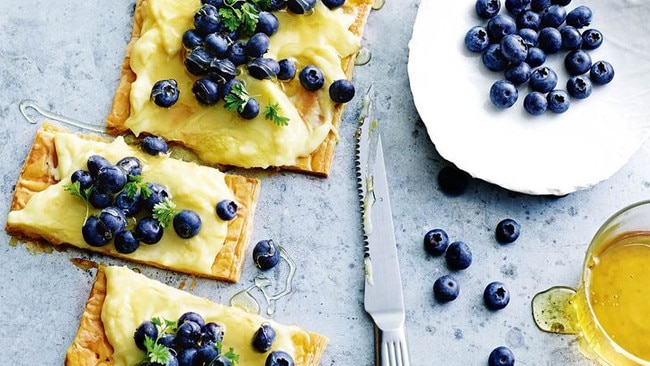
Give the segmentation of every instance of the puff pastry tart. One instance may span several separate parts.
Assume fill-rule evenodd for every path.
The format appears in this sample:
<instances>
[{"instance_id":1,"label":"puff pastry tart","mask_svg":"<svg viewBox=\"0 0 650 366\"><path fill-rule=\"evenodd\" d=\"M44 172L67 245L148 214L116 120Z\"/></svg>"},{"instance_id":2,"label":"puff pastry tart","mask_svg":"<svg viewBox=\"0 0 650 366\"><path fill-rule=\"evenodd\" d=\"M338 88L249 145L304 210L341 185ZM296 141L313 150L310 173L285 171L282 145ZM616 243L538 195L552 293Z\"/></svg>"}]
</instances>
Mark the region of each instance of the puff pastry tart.
<instances>
[{"instance_id":1,"label":"puff pastry tart","mask_svg":"<svg viewBox=\"0 0 650 366\"><path fill-rule=\"evenodd\" d=\"M298 15L285 10L271 12L277 17L279 25L277 32L271 35L268 50L262 57L278 60L293 59L298 73L308 65L314 65L324 73L324 86L312 92L302 86L297 75L292 79L283 81L273 78L259 80L249 75L245 64L237 67L237 78L244 82L249 95L254 96L260 105L260 114L251 120L243 119L236 113L225 109L223 99L211 106L199 103L191 90L197 78L185 70L184 61L188 51L182 40L184 33L193 28L194 15L201 6L200 0L137 0L131 40L127 48L120 81L107 122L108 133L116 135L129 132L136 135L149 134L159 135L171 142L176 142L192 150L205 164L256 168L279 167L324 176L329 174L337 140L337 131L346 103L336 103L329 96L329 86L336 80L351 78L355 59L361 45L361 38L371 7L370 0L348 0L340 7L331 10L319 0L309 14ZM158 80L176 80L180 93L177 102L168 108L161 108L150 100L152 87ZM286 126L276 124L266 118L265 107L276 105L281 116L289 119Z\"/></svg>"},{"instance_id":2,"label":"puff pastry tart","mask_svg":"<svg viewBox=\"0 0 650 366\"><path fill-rule=\"evenodd\" d=\"M328 342L325 336L293 326L283 325L258 315L249 313L234 307L225 306L166 285L134 272L126 267L108 266L99 266L98 272L79 325L78 331L66 354L66 366L113 365L131 366L139 364L146 355L144 351L137 347L134 338L135 330L144 322L156 318L174 321L187 312L192 312L200 315L206 323L215 322L223 331L221 350L231 350L239 357L239 366L254 366L263 365L270 353L281 351L289 355L297 366L317 366ZM266 324L275 330L276 337L267 351L261 352L253 347L253 337L262 324Z\"/></svg>"},{"instance_id":3,"label":"puff pastry tart","mask_svg":"<svg viewBox=\"0 0 650 366\"><path fill-rule=\"evenodd\" d=\"M68 245L136 262L204 277L234 282L239 279L249 244L254 213L259 191L259 179L224 174L216 169L171 158L168 154L148 155L137 147L127 144L121 136L111 140L95 135L73 134L62 128L46 122L38 132L18 178L5 229L10 235L29 240L44 241L54 245ZM87 169L89 157L100 155L113 164L126 157L133 157L141 162L141 183L154 182L165 187L171 195L171 200L178 209L190 209L199 215L202 227L196 236L184 240L170 226L163 230L162 237L155 245L140 244L135 251L125 254L123 250L118 251L112 241L100 246L90 245L82 230L89 217L95 217L102 211L70 191L74 171ZM236 216L229 220L223 220L216 214L216 204L224 200L236 203ZM149 216L151 212L145 211L126 219L124 225L127 230L144 216Z\"/></svg>"}]
</instances>

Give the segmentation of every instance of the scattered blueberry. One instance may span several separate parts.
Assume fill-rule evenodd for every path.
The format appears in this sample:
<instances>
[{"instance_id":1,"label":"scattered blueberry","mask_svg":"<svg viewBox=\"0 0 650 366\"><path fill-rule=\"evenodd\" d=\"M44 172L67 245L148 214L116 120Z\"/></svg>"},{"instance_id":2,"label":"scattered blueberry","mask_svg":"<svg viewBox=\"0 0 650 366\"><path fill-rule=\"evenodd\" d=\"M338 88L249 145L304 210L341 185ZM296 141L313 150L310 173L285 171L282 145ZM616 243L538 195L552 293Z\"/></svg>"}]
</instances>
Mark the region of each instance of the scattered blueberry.
<instances>
[{"instance_id":1,"label":"scattered blueberry","mask_svg":"<svg viewBox=\"0 0 650 366\"><path fill-rule=\"evenodd\" d=\"M235 201L225 199L227 200L222 200L217 203L216 208L216 213L219 218L225 221L229 221L235 218L237 213L238 207Z\"/></svg>"},{"instance_id":2,"label":"scattered blueberry","mask_svg":"<svg viewBox=\"0 0 650 366\"><path fill-rule=\"evenodd\" d=\"M528 47L526 45L522 37L516 34L508 34L503 37L500 43L500 47L502 55L512 64L518 64L522 62L526 59Z\"/></svg>"},{"instance_id":3,"label":"scattered blueberry","mask_svg":"<svg viewBox=\"0 0 650 366\"><path fill-rule=\"evenodd\" d=\"M505 79L511 82L515 85L520 85L528 81L532 72L532 69L527 62L522 62L516 65L512 65L507 68L504 74Z\"/></svg>"},{"instance_id":4,"label":"scattered blueberry","mask_svg":"<svg viewBox=\"0 0 650 366\"><path fill-rule=\"evenodd\" d=\"M558 28L562 24L563 24L567 16L567 12L565 7L555 4L547 8L544 12L541 17L541 27L549 27Z\"/></svg>"},{"instance_id":5,"label":"scattered blueberry","mask_svg":"<svg viewBox=\"0 0 650 366\"><path fill-rule=\"evenodd\" d=\"M280 71L280 67L278 62L272 58L268 58L258 57L248 62L247 67L249 74L253 77L259 80L267 79L271 79L275 77Z\"/></svg>"},{"instance_id":6,"label":"scattered blueberry","mask_svg":"<svg viewBox=\"0 0 650 366\"><path fill-rule=\"evenodd\" d=\"M488 20L486 27L489 39L493 42L500 42L503 37L507 35L516 33L517 28L516 23L514 19L508 15L504 14L497 14L497 15Z\"/></svg>"},{"instance_id":7,"label":"scattered blueberry","mask_svg":"<svg viewBox=\"0 0 650 366\"><path fill-rule=\"evenodd\" d=\"M323 86L324 82L324 75L320 69L313 65L306 65L301 71L299 75L299 79L302 86L306 89L310 91L314 91L319 89Z\"/></svg>"},{"instance_id":8,"label":"scattered blueberry","mask_svg":"<svg viewBox=\"0 0 650 366\"><path fill-rule=\"evenodd\" d=\"M157 105L165 108L170 107L176 103L179 97L180 92L178 88L177 83L174 79L167 79L158 81L154 84L152 88L150 97L153 102Z\"/></svg>"},{"instance_id":9,"label":"scattered blueberry","mask_svg":"<svg viewBox=\"0 0 650 366\"><path fill-rule=\"evenodd\" d=\"M322 0L323 4L327 6L330 9L335 9L340 7L344 4L346 0Z\"/></svg>"},{"instance_id":10,"label":"scattered blueberry","mask_svg":"<svg viewBox=\"0 0 650 366\"><path fill-rule=\"evenodd\" d=\"M102 156L98 155L93 155L88 158L87 162L87 166L88 170L93 177L96 177L100 169L100 168L105 167L112 166L112 164L106 159Z\"/></svg>"},{"instance_id":11,"label":"scattered blueberry","mask_svg":"<svg viewBox=\"0 0 650 366\"><path fill-rule=\"evenodd\" d=\"M470 178L469 174L461 170L454 166L445 166L440 171L437 177L437 180L439 187L443 193L453 196L457 196L464 193L469 183Z\"/></svg>"},{"instance_id":12,"label":"scattered blueberry","mask_svg":"<svg viewBox=\"0 0 650 366\"><path fill-rule=\"evenodd\" d=\"M91 187L93 185L94 181L92 175L87 171L83 170L79 169L81 170L76 170L71 176L71 181L72 183L79 182L80 187L82 191L87 189Z\"/></svg>"},{"instance_id":13,"label":"scattered blueberry","mask_svg":"<svg viewBox=\"0 0 650 366\"><path fill-rule=\"evenodd\" d=\"M491 310L499 310L505 308L508 304L510 299L510 295L508 290L504 284L497 281L495 281L488 284L485 289L483 294L484 302L487 308Z\"/></svg>"},{"instance_id":14,"label":"scattered blueberry","mask_svg":"<svg viewBox=\"0 0 650 366\"><path fill-rule=\"evenodd\" d=\"M203 44L204 38L194 29L190 29L185 32L184 33L182 37L182 42L184 46L185 47L190 50L191 50Z\"/></svg>"},{"instance_id":15,"label":"scattered blueberry","mask_svg":"<svg viewBox=\"0 0 650 366\"><path fill-rule=\"evenodd\" d=\"M243 109L239 109L238 112L239 116L245 119L250 119L248 120L255 118L259 113L259 104L255 98L249 98L245 105L244 105Z\"/></svg>"},{"instance_id":16,"label":"scattered blueberry","mask_svg":"<svg viewBox=\"0 0 650 366\"><path fill-rule=\"evenodd\" d=\"M112 238L112 234L106 229L104 225L101 221L97 216L89 216L86 220L82 227L82 235L86 243L91 246L96 247L100 247L106 245Z\"/></svg>"},{"instance_id":17,"label":"scattered blueberry","mask_svg":"<svg viewBox=\"0 0 650 366\"><path fill-rule=\"evenodd\" d=\"M461 241L457 241L450 244L447 249L445 256L448 267L453 270L463 270L467 268L471 265L472 261L472 253L468 245Z\"/></svg>"},{"instance_id":18,"label":"scattered blueberry","mask_svg":"<svg viewBox=\"0 0 650 366\"><path fill-rule=\"evenodd\" d=\"M592 61L590 55L584 50L579 49L570 52L565 56L564 63L565 67L567 71L570 75L580 75L585 73L589 71L592 65Z\"/></svg>"},{"instance_id":19,"label":"scattered blueberry","mask_svg":"<svg viewBox=\"0 0 650 366\"><path fill-rule=\"evenodd\" d=\"M294 78L296 73L296 67L295 62L291 59L283 59L278 62L280 69L277 75L277 79L284 81L290 80Z\"/></svg>"},{"instance_id":20,"label":"scattered blueberry","mask_svg":"<svg viewBox=\"0 0 650 366\"><path fill-rule=\"evenodd\" d=\"M224 85L225 83L233 79L237 76L238 72L237 67L232 61L226 58L222 59L216 58L210 61L208 72L208 77L213 81L220 85Z\"/></svg>"},{"instance_id":21,"label":"scattered blueberry","mask_svg":"<svg viewBox=\"0 0 650 366\"><path fill-rule=\"evenodd\" d=\"M533 92L528 93L524 99L524 108L529 114L534 115L541 115L546 111L548 104L545 94L535 91L531 91Z\"/></svg>"},{"instance_id":22,"label":"scattered blueberry","mask_svg":"<svg viewBox=\"0 0 650 366\"><path fill-rule=\"evenodd\" d=\"M482 26L475 26L470 28L466 34L464 40L465 45L468 50L472 52L482 52L489 46L490 42L486 29Z\"/></svg>"},{"instance_id":23,"label":"scattered blueberry","mask_svg":"<svg viewBox=\"0 0 650 366\"><path fill-rule=\"evenodd\" d=\"M548 110L554 113L564 113L569 109L570 105L570 98L568 94L565 90L558 89L554 89L547 94Z\"/></svg>"},{"instance_id":24,"label":"scattered blueberry","mask_svg":"<svg viewBox=\"0 0 650 366\"><path fill-rule=\"evenodd\" d=\"M567 82L567 91L571 97L578 99L584 99L590 96L592 92L592 84L591 79L583 75L571 76Z\"/></svg>"},{"instance_id":25,"label":"scattered blueberry","mask_svg":"<svg viewBox=\"0 0 650 366\"><path fill-rule=\"evenodd\" d=\"M542 66L533 70L530 77L529 82L530 87L535 91L546 93L552 90L556 87L558 81L558 77L556 72L552 69L546 66Z\"/></svg>"},{"instance_id":26,"label":"scattered blueberry","mask_svg":"<svg viewBox=\"0 0 650 366\"><path fill-rule=\"evenodd\" d=\"M142 350L146 350L145 344L144 344L146 337L150 338L150 339L154 340L158 338L158 328L150 321L145 321L139 325L136 329L134 335L134 340L137 347Z\"/></svg>"},{"instance_id":27,"label":"scattered blueberry","mask_svg":"<svg viewBox=\"0 0 650 366\"><path fill-rule=\"evenodd\" d=\"M614 77L615 73L613 68L611 64L605 61L596 61L592 66L590 70L590 77L593 83L597 85L603 85L609 83Z\"/></svg>"},{"instance_id":28,"label":"scattered blueberry","mask_svg":"<svg viewBox=\"0 0 650 366\"><path fill-rule=\"evenodd\" d=\"M486 19L490 19L497 15L501 8L501 0L477 0L475 4L475 10L477 15L481 18Z\"/></svg>"},{"instance_id":29,"label":"scattered blueberry","mask_svg":"<svg viewBox=\"0 0 650 366\"><path fill-rule=\"evenodd\" d=\"M497 72L505 70L508 64L508 61L503 54L499 43L491 43L481 55L481 59L484 66L489 70Z\"/></svg>"},{"instance_id":30,"label":"scattered blueberry","mask_svg":"<svg viewBox=\"0 0 650 366\"><path fill-rule=\"evenodd\" d=\"M271 269L277 265L280 259L280 252L273 240L269 239L259 241L255 246L253 252L253 259L258 268L265 270Z\"/></svg>"},{"instance_id":31,"label":"scattered blueberry","mask_svg":"<svg viewBox=\"0 0 650 366\"><path fill-rule=\"evenodd\" d=\"M287 9L290 13L297 14L304 14L310 11L314 8L316 4L316 0L287 0Z\"/></svg>"},{"instance_id":32,"label":"scattered blueberry","mask_svg":"<svg viewBox=\"0 0 650 366\"><path fill-rule=\"evenodd\" d=\"M113 194L111 193L105 192L95 187L90 193L88 201L94 208L101 209L105 208L109 206L113 203Z\"/></svg>"},{"instance_id":33,"label":"scattered blueberry","mask_svg":"<svg viewBox=\"0 0 650 366\"><path fill-rule=\"evenodd\" d=\"M502 220L497 224L495 232L495 237L498 242L502 244L506 244L511 243L518 239L521 229L519 223L512 219L508 218Z\"/></svg>"},{"instance_id":34,"label":"scattered blueberry","mask_svg":"<svg viewBox=\"0 0 650 366\"><path fill-rule=\"evenodd\" d=\"M336 103L346 103L350 101L354 97L355 93L355 88L353 83L346 79L341 79L333 81L329 88L329 95L332 100Z\"/></svg>"},{"instance_id":35,"label":"scattered blueberry","mask_svg":"<svg viewBox=\"0 0 650 366\"><path fill-rule=\"evenodd\" d=\"M216 33L211 33L205 37L205 49L212 55L219 58L224 58L228 50L229 45L229 41L223 35Z\"/></svg>"},{"instance_id":36,"label":"scattered blueberry","mask_svg":"<svg viewBox=\"0 0 650 366\"><path fill-rule=\"evenodd\" d=\"M488 366L514 366L515 362L514 355L510 349L504 346L500 346L491 351L488 360Z\"/></svg>"},{"instance_id":37,"label":"scattered blueberry","mask_svg":"<svg viewBox=\"0 0 650 366\"><path fill-rule=\"evenodd\" d=\"M135 237L133 231L129 230L125 230L119 232L115 234L114 239L114 245L117 252L124 254L129 254L135 252L139 247L139 241Z\"/></svg>"},{"instance_id":38,"label":"scattered blueberry","mask_svg":"<svg viewBox=\"0 0 650 366\"><path fill-rule=\"evenodd\" d=\"M531 7L532 11L539 12L540 12L546 9L552 5L551 0L531 0Z\"/></svg>"},{"instance_id":39,"label":"scattered blueberry","mask_svg":"<svg viewBox=\"0 0 650 366\"><path fill-rule=\"evenodd\" d=\"M582 35L575 27L571 26L565 26L560 29L560 33L562 38L562 48L568 50L576 50L581 48L583 41Z\"/></svg>"},{"instance_id":40,"label":"scattered blueberry","mask_svg":"<svg viewBox=\"0 0 650 366\"><path fill-rule=\"evenodd\" d=\"M148 154L155 156L159 154L166 154L168 151L168 146L166 141L162 138L158 136L150 135L144 138L140 143L141 149Z\"/></svg>"},{"instance_id":41,"label":"scattered blueberry","mask_svg":"<svg viewBox=\"0 0 650 366\"><path fill-rule=\"evenodd\" d=\"M460 289L458 284L454 277L450 275L443 275L434 282L433 289L434 296L438 301L443 302L447 302L455 300L458 297Z\"/></svg>"},{"instance_id":42,"label":"scattered blueberry","mask_svg":"<svg viewBox=\"0 0 650 366\"><path fill-rule=\"evenodd\" d=\"M227 58L237 66L246 63L248 59L246 55L246 42L242 40L237 40L231 44L228 50L227 54Z\"/></svg>"},{"instance_id":43,"label":"scattered blueberry","mask_svg":"<svg viewBox=\"0 0 650 366\"><path fill-rule=\"evenodd\" d=\"M175 215L173 219L173 226L175 231L179 237L186 239L196 236L200 232L201 226L201 219L199 215L195 212L191 210L186 209L182 210Z\"/></svg>"},{"instance_id":44,"label":"scattered blueberry","mask_svg":"<svg viewBox=\"0 0 650 366\"><path fill-rule=\"evenodd\" d=\"M562 47L562 36L560 32L557 28L551 27L546 27L539 31L538 39L538 43L537 47L543 50L547 54L553 54L558 52Z\"/></svg>"},{"instance_id":45,"label":"scattered blueberry","mask_svg":"<svg viewBox=\"0 0 650 366\"><path fill-rule=\"evenodd\" d=\"M270 40L268 35L262 32L258 32L251 36L246 45L245 49L246 55L252 58L262 57L261 56L268 51Z\"/></svg>"},{"instance_id":46,"label":"scattered blueberry","mask_svg":"<svg viewBox=\"0 0 650 366\"><path fill-rule=\"evenodd\" d=\"M424 248L430 255L437 256L442 255L446 250L449 244L449 240L448 235L444 230L440 229L432 229L427 232L424 236L423 242Z\"/></svg>"},{"instance_id":47,"label":"scattered blueberry","mask_svg":"<svg viewBox=\"0 0 650 366\"><path fill-rule=\"evenodd\" d=\"M162 239L163 233L163 229L159 222L155 219L151 217L146 217L139 220L136 225L135 230L135 234L136 238L146 244L152 245L158 243Z\"/></svg>"},{"instance_id":48,"label":"scattered blueberry","mask_svg":"<svg viewBox=\"0 0 650 366\"><path fill-rule=\"evenodd\" d=\"M272 326L268 323L263 323L254 334L252 343L254 348L258 351L262 353L266 352L270 350L276 337L276 333Z\"/></svg>"},{"instance_id":49,"label":"scattered blueberry","mask_svg":"<svg viewBox=\"0 0 650 366\"><path fill-rule=\"evenodd\" d=\"M192 321L196 323L201 327L205 326L205 321L203 317L199 314L195 312L191 311L189 311L184 313L178 318L177 323L178 326L188 321Z\"/></svg>"},{"instance_id":50,"label":"scattered blueberry","mask_svg":"<svg viewBox=\"0 0 650 366\"><path fill-rule=\"evenodd\" d=\"M121 169L115 166L106 166L101 168L97 174L96 181L96 185L97 189L103 192L112 193L117 193L123 189L127 182L127 174Z\"/></svg>"},{"instance_id":51,"label":"scattered blueberry","mask_svg":"<svg viewBox=\"0 0 650 366\"><path fill-rule=\"evenodd\" d=\"M270 37L277 32L279 26L279 22L277 17L271 12L267 11L261 11L258 15L258 21L256 27L256 32L261 32L265 34Z\"/></svg>"},{"instance_id":52,"label":"scattered blueberry","mask_svg":"<svg viewBox=\"0 0 650 366\"><path fill-rule=\"evenodd\" d=\"M201 337L201 326L193 321L186 321L178 326L176 333L176 343L181 347L186 348L193 347L197 347Z\"/></svg>"},{"instance_id":53,"label":"scattered blueberry","mask_svg":"<svg viewBox=\"0 0 650 366\"><path fill-rule=\"evenodd\" d=\"M505 0L505 6L508 11L514 15L518 15L522 13L527 10L530 6L531 0Z\"/></svg>"},{"instance_id":54,"label":"scattered blueberry","mask_svg":"<svg viewBox=\"0 0 650 366\"><path fill-rule=\"evenodd\" d=\"M194 19L194 26L197 31L201 34L206 35L217 31L220 23L220 17L217 8L209 4L203 4L199 10L195 12Z\"/></svg>"},{"instance_id":55,"label":"scattered blueberry","mask_svg":"<svg viewBox=\"0 0 650 366\"><path fill-rule=\"evenodd\" d=\"M489 93L490 99L495 106L502 109L509 108L515 104L518 98L518 91L515 85L511 82L507 80L497 80L492 86Z\"/></svg>"},{"instance_id":56,"label":"scattered blueberry","mask_svg":"<svg viewBox=\"0 0 650 366\"><path fill-rule=\"evenodd\" d=\"M527 46L527 49L531 47L535 47L537 45L538 39L538 35L537 31L531 28L519 28L516 34L520 36L523 40L525 45Z\"/></svg>"},{"instance_id":57,"label":"scattered blueberry","mask_svg":"<svg viewBox=\"0 0 650 366\"><path fill-rule=\"evenodd\" d=\"M119 160L115 165L117 167L123 170L127 175L127 177L135 177L141 175L142 171L142 164L138 158L132 156L128 156Z\"/></svg>"},{"instance_id":58,"label":"scattered blueberry","mask_svg":"<svg viewBox=\"0 0 650 366\"><path fill-rule=\"evenodd\" d=\"M539 29L541 23L541 19L539 13L531 10L527 10L522 13L518 15L516 21L517 27L521 29L523 28L527 28L535 30Z\"/></svg>"},{"instance_id":59,"label":"scattered blueberry","mask_svg":"<svg viewBox=\"0 0 650 366\"><path fill-rule=\"evenodd\" d=\"M268 355L264 366L294 366L295 364L293 359L287 352L276 350L278 351L273 351Z\"/></svg>"},{"instance_id":60,"label":"scattered blueberry","mask_svg":"<svg viewBox=\"0 0 650 366\"><path fill-rule=\"evenodd\" d=\"M213 58L209 51L203 46L198 46L191 50L186 56L184 61L184 65L187 71L191 74L197 76L201 76L207 74L210 66L210 63Z\"/></svg>"},{"instance_id":61,"label":"scattered blueberry","mask_svg":"<svg viewBox=\"0 0 650 366\"><path fill-rule=\"evenodd\" d=\"M583 49L592 50L597 48L601 45L603 41L603 37L602 33L598 30L594 29L587 29L582 33L582 37L583 41L582 46Z\"/></svg>"},{"instance_id":62,"label":"scattered blueberry","mask_svg":"<svg viewBox=\"0 0 650 366\"><path fill-rule=\"evenodd\" d=\"M146 199L142 200L142 208L148 211L151 211L155 205L162 202L167 198L171 199L171 194L168 189L168 188L158 183L148 182L146 185L150 192L150 195Z\"/></svg>"},{"instance_id":63,"label":"scattered blueberry","mask_svg":"<svg viewBox=\"0 0 650 366\"><path fill-rule=\"evenodd\" d=\"M110 206L105 208L100 212L98 216L104 227L107 230L111 233L111 236L116 233L124 230L125 226L126 228L127 221L126 217L124 213L120 208L114 206Z\"/></svg>"},{"instance_id":64,"label":"scattered blueberry","mask_svg":"<svg viewBox=\"0 0 650 366\"><path fill-rule=\"evenodd\" d=\"M216 344L223 341L224 333L224 329L219 325L213 322L207 322L201 329L202 335L201 339L202 339L203 344L210 343Z\"/></svg>"},{"instance_id":65,"label":"scattered blueberry","mask_svg":"<svg viewBox=\"0 0 650 366\"><path fill-rule=\"evenodd\" d=\"M542 65L546 60L546 55L544 51L537 47L530 47L528 50L527 57L525 61L527 63L532 67L537 67Z\"/></svg>"},{"instance_id":66,"label":"scattered blueberry","mask_svg":"<svg viewBox=\"0 0 650 366\"><path fill-rule=\"evenodd\" d=\"M217 83L208 78L200 78L194 82L192 89L193 94L200 103L206 105L212 105L216 104L219 99L219 87Z\"/></svg>"},{"instance_id":67,"label":"scattered blueberry","mask_svg":"<svg viewBox=\"0 0 650 366\"><path fill-rule=\"evenodd\" d=\"M593 14L590 8L584 5L579 5L568 13L566 16L566 24L574 27L579 29L580 28L587 26L591 24Z\"/></svg>"}]
</instances>

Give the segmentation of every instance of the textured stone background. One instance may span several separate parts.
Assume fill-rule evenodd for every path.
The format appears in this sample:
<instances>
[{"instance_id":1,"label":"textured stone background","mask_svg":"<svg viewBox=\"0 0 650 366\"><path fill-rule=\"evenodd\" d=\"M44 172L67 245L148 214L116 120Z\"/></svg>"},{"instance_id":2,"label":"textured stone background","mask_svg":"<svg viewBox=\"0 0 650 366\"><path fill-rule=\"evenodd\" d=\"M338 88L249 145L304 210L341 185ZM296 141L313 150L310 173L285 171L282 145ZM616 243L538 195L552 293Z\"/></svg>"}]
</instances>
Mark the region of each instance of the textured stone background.
<instances>
[{"instance_id":1,"label":"textured stone background","mask_svg":"<svg viewBox=\"0 0 650 366\"><path fill-rule=\"evenodd\" d=\"M363 44L372 50L373 61L355 71L356 90L365 91L372 83L376 96L376 114L382 130L407 309L407 323L413 365L486 365L489 352L498 345L507 345L514 351L518 365L588 365L577 350L575 337L550 335L537 330L531 317L530 302L535 293L554 285L576 285L584 252L593 233L610 214L628 204L648 197L650 152L647 144L612 178L594 187L559 198L516 194L477 180L461 197L447 197L437 189L436 174L447 163L438 155L413 105L407 73L408 44L419 0L389 1L382 10L371 13ZM324 179L287 173L241 172L263 178L252 243L269 237L286 247L299 264L293 294L277 303L276 320L300 325L329 336L331 341L321 365L373 365L372 325L362 305L363 282L361 230L353 170L353 133L361 98L355 98L346 111L331 177ZM29 98L57 114L100 125L109 110L131 26L133 0L72 0L68 1L4 0L0 2L0 82L3 95L0 101L2 176L0 217L6 217L14 183L37 127L27 123L19 113L18 102ZM117 264L123 263L72 249L34 254L24 245L15 243L3 232L0 236L0 320L0 359L15 365L60 365L74 334L95 273L72 265L70 258L84 258ZM458 276L462 294L454 303L439 305L433 300L431 286L437 277L448 272L442 258L427 258L420 244L425 231L437 227L444 228L453 240L465 240L474 251L474 264ZM226 303L233 294L249 286L257 272L249 257L240 284L224 284L198 279L192 293ZM483 287L493 279L507 282L513 295L509 307L496 313L486 311L481 300ZM513 245L499 246L492 237L495 224L507 216L522 223L523 236ZM140 266L142 273L174 286L193 281L187 276Z\"/></svg>"}]
</instances>

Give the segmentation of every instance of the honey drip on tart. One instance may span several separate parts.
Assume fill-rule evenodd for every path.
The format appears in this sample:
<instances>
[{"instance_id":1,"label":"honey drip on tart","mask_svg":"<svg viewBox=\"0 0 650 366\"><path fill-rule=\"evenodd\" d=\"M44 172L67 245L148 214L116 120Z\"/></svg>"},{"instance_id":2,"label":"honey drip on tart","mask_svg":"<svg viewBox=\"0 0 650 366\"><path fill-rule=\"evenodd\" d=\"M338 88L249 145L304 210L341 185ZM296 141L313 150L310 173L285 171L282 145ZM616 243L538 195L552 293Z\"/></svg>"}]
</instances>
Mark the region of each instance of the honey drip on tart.
<instances>
[{"instance_id":1,"label":"honey drip on tart","mask_svg":"<svg viewBox=\"0 0 650 366\"><path fill-rule=\"evenodd\" d=\"M233 71L220 60L231 60L226 54L211 60L208 75L202 75L194 68L187 69L187 55L197 48L206 47L205 40L191 49L183 41L187 30L201 31L196 28L195 18L203 8L199 1L142 0L137 5L132 42L128 46L123 75L108 123L108 131L113 134L130 131L137 135L143 133L159 135L170 141L178 142L195 152L201 160L209 164L246 167L286 167L327 176L336 140L336 132L345 104L330 97L330 88L336 80L349 80L361 42L361 34L371 3L365 0L348 0L340 7L330 9L320 1L314 2L314 7L304 14L296 14L286 9L267 12L277 19L277 30L268 37L268 49L260 54L249 50L249 57ZM179 93L170 107L161 107L151 100L153 85L162 80L174 80ZM300 71L309 66L316 66L322 73L322 86L314 90L306 89ZM229 108L233 94L226 84L231 75L244 85L246 93L240 105ZM257 31L247 34L239 29L239 35L221 31L230 44L253 41ZM274 61L289 60L295 64L295 76L286 78ZM256 100L258 112L241 117L248 98ZM203 56L190 60L194 66L202 64ZM217 100L203 97L216 92ZM202 80L207 78L215 82L216 86Z\"/></svg>"}]
</instances>

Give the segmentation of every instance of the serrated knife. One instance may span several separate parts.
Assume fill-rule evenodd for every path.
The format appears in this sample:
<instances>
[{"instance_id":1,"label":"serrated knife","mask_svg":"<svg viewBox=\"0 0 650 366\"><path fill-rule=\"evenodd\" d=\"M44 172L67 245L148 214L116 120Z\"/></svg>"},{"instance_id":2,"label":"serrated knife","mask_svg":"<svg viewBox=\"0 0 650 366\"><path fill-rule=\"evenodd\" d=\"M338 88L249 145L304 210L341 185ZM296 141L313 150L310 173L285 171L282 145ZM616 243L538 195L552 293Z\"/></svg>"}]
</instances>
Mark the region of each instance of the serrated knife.
<instances>
[{"instance_id":1,"label":"serrated knife","mask_svg":"<svg viewBox=\"0 0 650 366\"><path fill-rule=\"evenodd\" d=\"M364 259L365 275L364 307L375 322L375 364L381 366L410 366L410 360L405 331L405 309L389 195L380 135L376 121L370 119L371 99L367 94L359 119L359 126L356 132L357 145L356 154L356 175L362 214L365 245Z\"/></svg>"}]
</instances>

